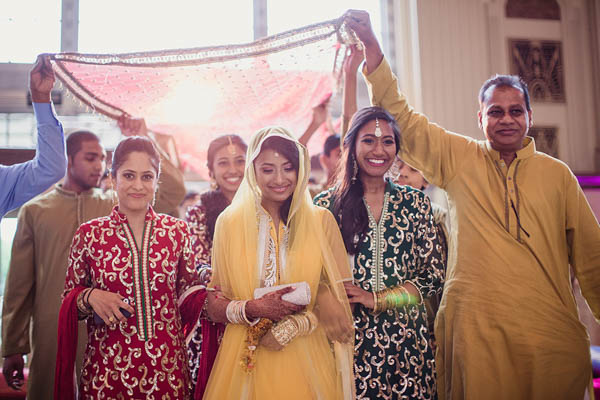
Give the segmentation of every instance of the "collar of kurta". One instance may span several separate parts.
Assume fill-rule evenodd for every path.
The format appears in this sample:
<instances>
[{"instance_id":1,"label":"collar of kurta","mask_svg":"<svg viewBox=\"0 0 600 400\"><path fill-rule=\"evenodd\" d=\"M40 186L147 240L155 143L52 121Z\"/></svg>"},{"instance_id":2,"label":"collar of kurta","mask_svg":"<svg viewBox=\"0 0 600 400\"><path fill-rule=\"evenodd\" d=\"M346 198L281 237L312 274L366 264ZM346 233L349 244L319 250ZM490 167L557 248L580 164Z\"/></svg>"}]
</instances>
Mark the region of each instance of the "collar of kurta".
<instances>
[{"instance_id":1,"label":"collar of kurta","mask_svg":"<svg viewBox=\"0 0 600 400\"><path fill-rule=\"evenodd\" d=\"M534 155L536 151L534 139L532 137L526 136L523 140L523 147L516 152L516 159L525 159L530 157ZM494 160L501 160L500 153L492 148L490 143L491 142L487 141L485 142L488 152Z\"/></svg>"},{"instance_id":2,"label":"collar of kurta","mask_svg":"<svg viewBox=\"0 0 600 400\"><path fill-rule=\"evenodd\" d=\"M393 189L393 185L394 185L390 178L386 178L385 181L386 182L385 187L385 193L389 193L391 194Z\"/></svg>"},{"instance_id":3,"label":"collar of kurta","mask_svg":"<svg viewBox=\"0 0 600 400\"><path fill-rule=\"evenodd\" d=\"M87 190L80 193L77 193L77 192L64 189L62 183L58 183L56 184L55 185L55 189L61 194L65 196L71 197L84 196L91 196L94 192L96 190L101 190L97 188L92 188Z\"/></svg>"},{"instance_id":4,"label":"collar of kurta","mask_svg":"<svg viewBox=\"0 0 600 400\"><path fill-rule=\"evenodd\" d=\"M119 211L119 209L118 205L117 205L113 207L111 214L111 218L118 222L119 223L128 223L128 219L127 219L126 215ZM145 216L145 221L149 221L157 218L157 215L151 206L148 206L148 210Z\"/></svg>"}]
</instances>

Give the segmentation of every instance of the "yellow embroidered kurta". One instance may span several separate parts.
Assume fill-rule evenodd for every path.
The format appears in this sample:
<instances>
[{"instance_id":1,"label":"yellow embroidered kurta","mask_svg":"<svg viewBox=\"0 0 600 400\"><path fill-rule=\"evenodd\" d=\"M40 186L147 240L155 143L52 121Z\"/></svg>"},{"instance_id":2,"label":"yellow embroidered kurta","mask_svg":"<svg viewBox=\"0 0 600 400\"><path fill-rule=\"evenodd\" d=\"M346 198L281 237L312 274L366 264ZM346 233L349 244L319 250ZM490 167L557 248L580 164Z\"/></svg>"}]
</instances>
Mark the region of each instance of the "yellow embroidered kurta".
<instances>
[{"instance_id":1,"label":"yellow embroidered kurta","mask_svg":"<svg viewBox=\"0 0 600 400\"><path fill-rule=\"evenodd\" d=\"M338 380L333 346L328 340L323 329L320 325L311 335L295 337L282 351L272 351L259 346L255 356L255 369L250 373L242 372L241 361L240 340L245 340L247 327L242 325L228 324L208 384L204 399L278 399L282 398L302 400L309 399L342 399L342 391ZM261 287L266 287L303 281L309 282L313 299L307 309L313 310L317 289L326 280L324 269L310 265L310 256L306 264L299 268L295 265L286 267L295 269L290 273L294 278L290 281L281 278L282 270L287 263L288 230L282 222L277 228L268 216L268 242L264 256L264 272L261 277ZM340 265L347 265L347 258L339 230L334 218L328 210L319 208L318 217L335 256ZM233 218L225 212L219 217L221 232L215 231L215 244L228 236L228 229L238 229L236 222L240 218ZM226 288L230 287L230 283L223 281L219 268L219 258L213 254L215 277L211 284ZM226 297L233 297L227 289ZM306 249L307 253L318 249ZM245 278L240 271L240 279Z\"/></svg>"},{"instance_id":2,"label":"yellow embroidered kurta","mask_svg":"<svg viewBox=\"0 0 600 400\"><path fill-rule=\"evenodd\" d=\"M30 373L28 380L28 399L49 399L52 395L57 343L57 323L66 273L70 246L75 232L80 225L95 218L108 215L114 205L111 192L103 193L99 188L77 194L63 189L61 185L56 185L54 190L33 199L21 207L11 255L11 260L6 282L2 316L2 356L31 353L29 361ZM172 164L163 161L156 208L158 212L171 212L175 210L185 194L182 175ZM87 335L85 325L80 324L78 366L80 366Z\"/></svg>"},{"instance_id":3,"label":"yellow embroidered kurta","mask_svg":"<svg viewBox=\"0 0 600 400\"><path fill-rule=\"evenodd\" d=\"M508 168L486 141L479 141L444 130L412 110L398 90L397 80L385 59L367 78L372 103L385 108L393 114L399 125L403 142L402 159L421 171L427 180L447 191L451 226L448 273L441 305L436 322L438 386L440 398L497 399L581 399L591 377L589 339L584 327L579 321L569 275L570 263L581 284L582 291L596 318L600 319L600 228L575 177L565 164L536 150L532 138L526 138L524 145Z\"/></svg>"},{"instance_id":4,"label":"yellow embroidered kurta","mask_svg":"<svg viewBox=\"0 0 600 400\"><path fill-rule=\"evenodd\" d=\"M218 285L226 298L234 300L252 299L256 288L276 283L283 284L307 282L312 295L307 310L314 311L318 321L316 329L307 335L295 337L282 351L272 351L258 344L254 356L253 366L249 373L244 369L247 346L247 325L228 323L204 395L204 399L224 400L259 399L328 399L349 400L354 398L352 370L352 347L350 343L331 342L326 334L337 326L349 336L353 334L351 313L343 282L352 278L343 241L334 217L329 211L312 204L307 186L310 169L310 160L307 149L295 140L292 134L283 128L269 127L258 131L252 138L249 144L244 178L231 204L219 216L216 224L212 251L213 277L212 285ZM255 174L254 159L259 155L262 144L273 135L292 142L298 151L299 158L296 184L293 192L285 229L281 224L274 226L261 206L262 198Z\"/></svg>"}]
</instances>

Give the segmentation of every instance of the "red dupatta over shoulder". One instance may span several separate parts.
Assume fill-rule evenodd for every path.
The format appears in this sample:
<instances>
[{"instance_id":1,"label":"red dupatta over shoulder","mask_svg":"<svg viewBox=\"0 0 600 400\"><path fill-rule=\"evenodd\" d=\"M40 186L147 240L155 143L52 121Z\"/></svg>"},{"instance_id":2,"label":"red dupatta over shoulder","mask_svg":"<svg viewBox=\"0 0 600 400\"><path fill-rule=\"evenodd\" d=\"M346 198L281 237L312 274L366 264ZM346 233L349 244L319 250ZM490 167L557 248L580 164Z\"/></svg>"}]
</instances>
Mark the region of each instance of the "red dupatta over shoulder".
<instances>
[{"instance_id":1,"label":"red dupatta over shoulder","mask_svg":"<svg viewBox=\"0 0 600 400\"><path fill-rule=\"evenodd\" d=\"M74 367L77 349L78 321L78 312L76 302L79 295L86 287L79 286L75 288L64 298L59 312L58 329L58 346L55 371L54 398L64 400L74 400L76 383Z\"/></svg>"},{"instance_id":2,"label":"red dupatta over shoulder","mask_svg":"<svg viewBox=\"0 0 600 400\"><path fill-rule=\"evenodd\" d=\"M217 354L219 346L219 337L224 333L224 325L220 324L215 324L205 319L199 319L204 304L208 293L206 290L197 290L189 294L185 293L179 301L183 328L186 339L186 344L190 340L196 329L201 328L203 338L201 350L201 354L199 370L197 381L193 395L194 400L201 400Z\"/></svg>"},{"instance_id":3,"label":"red dupatta over shoulder","mask_svg":"<svg viewBox=\"0 0 600 400\"><path fill-rule=\"evenodd\" d=\"M65 295L59 316L58 347L56 388L57 398L72 400L76 392L72 389L77 331L77 297L86 286L118 294L128 299L135 311L127 320L113 326L97 325L88 319L88 347L100 351L87 351L78 387L80 395L92 398L111 398L120 395L130 398L157 397L188 398L190 381L187 369L186 350L184 333L196 326L206 294L195 268L196 262L191 248L187 226L183 221L163 214L156 214L151 208L147 211L143 236L139 246L133 239L126 217L115 207L111 215L93 220L80 226L73 238L65 283ZM117 274L120 279L112 279Z\"/></svg>"},{"instance_id":4,"label":"red dupatta over shoulder","mask_svg":"<svg viewBox=\"0 0 600 400\"><path fill-rule=\"evenodd\" d=\"M58 324L58 343L55 373L54 398L64 400L75 400L76 396L75 360L77 350L78 320L77 297L87 287L76 287L65 297L60 308ZM202 347L203 354L197 388L194 394L194 400L200 400L202 395L218 350L218 339L219 326L212 324L208 321L202 319L202 326L206 339ZM196 327L207 293L202 287L196 286L189 289L179 303L180 312L184 334L188 338ZM224 330L220 326L220 331Z\"/></svg>"}]
</instances>

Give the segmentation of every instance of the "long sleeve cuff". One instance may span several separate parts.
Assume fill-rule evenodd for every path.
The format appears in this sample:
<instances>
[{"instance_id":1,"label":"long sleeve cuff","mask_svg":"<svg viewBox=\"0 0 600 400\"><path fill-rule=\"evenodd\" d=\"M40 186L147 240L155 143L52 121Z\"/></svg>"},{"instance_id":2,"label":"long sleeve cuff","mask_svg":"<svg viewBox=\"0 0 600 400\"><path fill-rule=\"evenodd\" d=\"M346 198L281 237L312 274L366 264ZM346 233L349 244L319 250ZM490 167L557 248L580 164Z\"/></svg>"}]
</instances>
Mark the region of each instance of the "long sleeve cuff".
<instances>
[{"instance_id":1,"label":"long sleeve cuff","mask_svg":"<svg viewBox=\"0 0 600 400\"><path fill-rule=\"evenodd\" d=\"M24 340L20 339L13 341L11 339L10 344L8 339L3 338L7 343L2 342L1 356L4 358L13 355L17 354L24 355L29 354L31 350L28 339Z\"/></svg>"},{"instance_id":2,"label":"long sleeve cuff","mask_svg":"<svg viewBox=\"0 0 600 400\"><path fill-rule=\"evenodd\" d=\"M32 103L37 122L38 125L47 124L52 124L56 126L60 125L55 113L54 108L52 103Z\"/></svg>"},{"instance_id":3,"label":"long sleeve cuff","mask_svg":"<svg viewBox=\"0 0 600 400\"><path fill-rule=\"evenodd\" d=\"M368 74L364 64L362 72L365 78L371 103L374 105L380 105L381 100L384 98L385 94L390 87L390 86L394 86L393 90L397 90L397 80L396 80L389 64L385 57L384 57L380 63L374 71Z\"/></svg>"}]
</instances>

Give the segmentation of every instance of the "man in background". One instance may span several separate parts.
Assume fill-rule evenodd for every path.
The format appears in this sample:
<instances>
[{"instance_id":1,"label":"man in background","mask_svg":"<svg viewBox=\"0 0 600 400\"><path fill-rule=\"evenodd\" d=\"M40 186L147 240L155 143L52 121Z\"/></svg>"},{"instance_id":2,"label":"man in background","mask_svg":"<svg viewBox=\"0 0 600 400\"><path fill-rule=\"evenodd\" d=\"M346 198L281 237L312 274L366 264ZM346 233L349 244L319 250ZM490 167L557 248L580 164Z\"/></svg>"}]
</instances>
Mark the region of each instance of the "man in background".
<instances>
[{"instance_id":1,"label":"man in background","mask_svg":"<svg viewBox=\"0 0 600 400\"><path fill-rule=\"evenodd\" d=\"M340 139L340 135L336 134L328 136L324 143L323 150L319 155L319 162L325 173L325 177L322 181L310 186L309 188L310 192L313 197L325 190L335 185L337 166L341 156Z\"/></svg>"}]
</instances>

